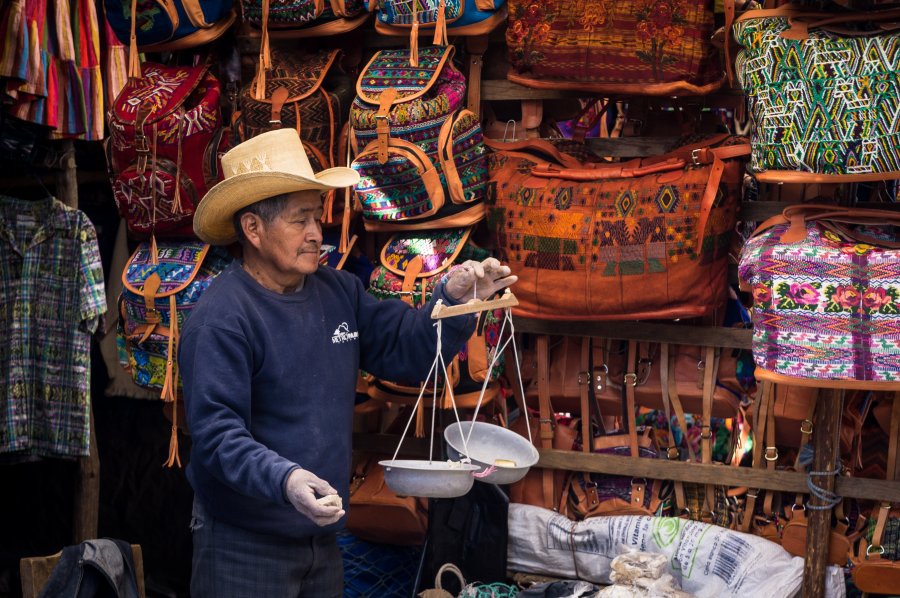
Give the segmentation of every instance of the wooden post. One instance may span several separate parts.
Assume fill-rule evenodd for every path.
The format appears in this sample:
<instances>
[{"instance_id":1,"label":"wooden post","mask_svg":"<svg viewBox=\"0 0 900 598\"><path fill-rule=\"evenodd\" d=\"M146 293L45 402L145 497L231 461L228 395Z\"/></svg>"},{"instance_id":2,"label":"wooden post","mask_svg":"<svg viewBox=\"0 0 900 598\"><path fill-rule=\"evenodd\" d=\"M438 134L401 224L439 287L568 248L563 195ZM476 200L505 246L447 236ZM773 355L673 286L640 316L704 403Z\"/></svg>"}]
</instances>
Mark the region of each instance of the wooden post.
<instances>
[{"instance_id":1,"label":"wooden post","mask_svg":"<svg viewBox=\"0 0 900 598\"><path fill-rule=\"evenodd\" d=\"M819 390L821 398L817 403L813 433L814 449L814 457L812 471L832 471L839 466L838 448L843 398L843 391L837 389ZM823 598L825 594L826 571L830 537L832 508L822 510L808 509L807 549L804 569L803 598ZM835 475L813 476L813 482L819 487L829 492L833 491L835 483ZM821 506L824 502L810 494L810 506Z\"/></svg>"},{"instance_id":2,"label":"wooden post","mask_svg":"<svg viewBox=\"0 0 900 598\"><path fill-rule=\"evenodd\" d=\"M89 539L94 539L98 537L99 504L100 466L93 414L93 407L90 411L90 432L89 455L79 459L79 478L76 484L74 511L73 539L76 544Z\"/></svg>"},{"instance_id":3,"label":"wooden post","mask_svg":"<svg viewBox=\"0 0 900 598\"><path fill-rule=\"evenodd\" d=\"M58 173L57 198L71 208L78 208L78 190L77 169L75 157L74 142L71 140L65 140L61 142L62 153L61 162L62 171Z\"/></svg>"}]
</instances>

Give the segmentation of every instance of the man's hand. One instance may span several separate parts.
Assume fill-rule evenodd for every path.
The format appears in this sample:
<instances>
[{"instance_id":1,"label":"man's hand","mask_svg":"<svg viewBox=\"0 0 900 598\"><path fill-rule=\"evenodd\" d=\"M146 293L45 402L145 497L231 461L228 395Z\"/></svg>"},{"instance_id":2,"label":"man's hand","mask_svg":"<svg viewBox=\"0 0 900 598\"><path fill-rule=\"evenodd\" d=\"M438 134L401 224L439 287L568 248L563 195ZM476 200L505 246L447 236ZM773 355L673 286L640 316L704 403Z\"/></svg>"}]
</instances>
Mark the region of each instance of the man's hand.
<instances>
[{"instance_id":1,"label":"man's hand","mask_svg":"<svg viewBox=\"0 0 900 598\"><path fill-rule=\"evenodd\" d=\"M464 303L474 298L485 300L497 292L517 282L517 276L511 274L510 267L502 265L496 258L489 258L480 263L469 259L451 273L445 285L445 290L448 296L460 303Z\"/></svg>"},{"instance_id":2,"label":"man's hand","mask_svg":"<svg viewBox=\"0 0 900 598\"><path fill-rule=\"evenodd\" d=\"M325 526L336 522L346 513L341 507L333 504L328 504L331 501L317 502L316 493L324 496L337 495L337 491L327 482L308 471L301 469L295 469L289 475L286 485L286 496L296 510L320 526Z\"/></svg>"}]
</instances>

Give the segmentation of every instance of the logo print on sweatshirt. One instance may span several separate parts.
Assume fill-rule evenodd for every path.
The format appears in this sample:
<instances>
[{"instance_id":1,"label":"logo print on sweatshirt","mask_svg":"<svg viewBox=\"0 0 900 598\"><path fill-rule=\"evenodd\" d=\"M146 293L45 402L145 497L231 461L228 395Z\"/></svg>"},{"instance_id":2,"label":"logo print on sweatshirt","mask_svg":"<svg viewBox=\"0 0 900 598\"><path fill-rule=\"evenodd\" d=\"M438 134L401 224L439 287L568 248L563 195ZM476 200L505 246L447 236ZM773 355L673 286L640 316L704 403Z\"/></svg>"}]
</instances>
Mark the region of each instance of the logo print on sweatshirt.
<instances>
[{"instance_id":1,"label":"logo print on sweatshirt","mask_svg":"<svg viewBox=\"0 0 900 598\"><path fill-rule=\"evenodd\" d=\"M343 321L334 332L331 340L333 344L338 344L357 340L358 336L358 331L350 332L348 323Z\"/></svg>"}]
</instances>

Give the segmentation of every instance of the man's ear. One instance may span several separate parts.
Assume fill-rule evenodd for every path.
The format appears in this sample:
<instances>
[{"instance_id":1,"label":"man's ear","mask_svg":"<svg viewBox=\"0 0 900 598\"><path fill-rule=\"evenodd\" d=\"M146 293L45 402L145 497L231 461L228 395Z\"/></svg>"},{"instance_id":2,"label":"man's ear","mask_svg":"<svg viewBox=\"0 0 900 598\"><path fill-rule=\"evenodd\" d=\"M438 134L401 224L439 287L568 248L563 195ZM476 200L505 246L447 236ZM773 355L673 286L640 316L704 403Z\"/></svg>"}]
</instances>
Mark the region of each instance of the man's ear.
<instances>
[{"instance_id":1,"label":"man's ear","mask_svg":"<svg viewBox=\"0 0 900 598\"><path fill-rule=\"evenodd\" d=\"M244 236L247 240L254 248L259 249L260 245L260 238L263 233L264 224L259 216L252 213L248 212L241 215L239 223L242 228Z\"/></svg>"}]
</instances>

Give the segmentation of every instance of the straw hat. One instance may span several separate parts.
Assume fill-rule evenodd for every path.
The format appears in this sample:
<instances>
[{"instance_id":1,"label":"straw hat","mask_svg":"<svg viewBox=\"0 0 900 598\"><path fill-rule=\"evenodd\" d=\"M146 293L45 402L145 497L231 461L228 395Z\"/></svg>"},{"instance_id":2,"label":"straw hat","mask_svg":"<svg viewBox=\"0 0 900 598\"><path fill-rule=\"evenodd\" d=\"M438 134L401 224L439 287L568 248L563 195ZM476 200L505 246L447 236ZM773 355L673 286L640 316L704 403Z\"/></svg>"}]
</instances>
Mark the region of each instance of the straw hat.
<instances>
[{"instance_id":1,"label":"straw hat","mask_svg":"<svg viewBox=\"0 0 900 598\"><path fill-rule=\"evenodd\" d=\"M317 173L313 171L297 131L291 127L263 133L240 144L223 155L221 161L223 171L226 178L210 189L198 206L194 215L193 226L195 234L202 240L213 245L222 245L237 241L237 236L233 224L233 216L240 209L267 198L282 194L306 190L327 190L354 186L360 177L353 169L345 167L335 167Z\"/></svg>"}]
</instances>

